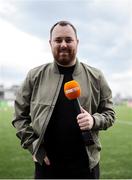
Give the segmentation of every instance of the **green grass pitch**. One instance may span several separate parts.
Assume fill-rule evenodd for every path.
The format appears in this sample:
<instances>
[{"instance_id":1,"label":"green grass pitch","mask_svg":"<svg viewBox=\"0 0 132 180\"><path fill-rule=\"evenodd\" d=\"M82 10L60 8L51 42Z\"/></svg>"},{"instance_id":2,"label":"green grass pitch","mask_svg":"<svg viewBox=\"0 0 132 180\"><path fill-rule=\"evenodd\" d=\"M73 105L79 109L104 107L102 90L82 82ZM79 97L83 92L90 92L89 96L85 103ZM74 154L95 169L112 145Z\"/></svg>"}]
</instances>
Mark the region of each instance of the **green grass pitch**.
<instances>
[{"instance_id":1,"label":"green grass pitch","mask_svg":"<svg viewBox=\"0 0 132 180\"><path fill-rule=\"evenodd\" d=\"M101 179L132 179L132 108L128 108L128 107L124 105L115 107L116 115L117 117L116 122L113 127L110 128L106 131L101 131L100 136L102 147L100 164L101 174ZM21 149L20 142L15 135L16 131L12 126L11 123L13 116L13 109L5 106L0 108L0 179L23 179L21 178L28 179L33 178L34 174L34 165L32 161L32 157L28 151Z\"/></svg>"}]
</instances>

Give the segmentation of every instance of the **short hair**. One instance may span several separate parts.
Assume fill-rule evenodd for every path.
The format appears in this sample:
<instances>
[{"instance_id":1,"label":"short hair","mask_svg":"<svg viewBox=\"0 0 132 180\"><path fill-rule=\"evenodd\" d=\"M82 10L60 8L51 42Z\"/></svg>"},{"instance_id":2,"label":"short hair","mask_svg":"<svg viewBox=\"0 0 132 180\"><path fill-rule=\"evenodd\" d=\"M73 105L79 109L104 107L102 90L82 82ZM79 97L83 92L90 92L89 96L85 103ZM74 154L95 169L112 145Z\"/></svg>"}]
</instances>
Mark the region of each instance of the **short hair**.
<instances>
[{"instance_id":1,"label":"short hair","mask_svg":"<svg viewBox=\"0 0 132 180\"><path fill-rule=\"evenodd\" d=\"M75 33L75 34L77 38L77 31L73 24L72 24L68 21L60 21L56 23L51 27L50 32L50 37L51 39L53 30L57 25L64 26L70 25L73 29Z\"/></svg>"}]
</instances>

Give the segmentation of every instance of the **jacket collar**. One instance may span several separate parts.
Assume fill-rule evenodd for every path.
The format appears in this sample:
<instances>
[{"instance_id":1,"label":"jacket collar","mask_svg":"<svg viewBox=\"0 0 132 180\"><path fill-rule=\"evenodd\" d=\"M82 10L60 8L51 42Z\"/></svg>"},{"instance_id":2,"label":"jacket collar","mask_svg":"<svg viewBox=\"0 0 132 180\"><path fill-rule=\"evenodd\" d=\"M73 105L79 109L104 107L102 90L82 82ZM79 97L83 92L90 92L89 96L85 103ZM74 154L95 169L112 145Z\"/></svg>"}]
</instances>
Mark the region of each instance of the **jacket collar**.
<instances>
[{"instance_id":1,"label":"jacket collar","mask_svg":"<svg viewBox=\"0 0 132 180\"><path fill-rule=\"evenodd\" d=\"M75 68L73 74L74 75L76 75L81 73L81 64L77 58L76 60ZM54 62L52 64L52 68L55 73L59 74L59 72L57 64L54 59Z\"/></svg>"}]
</instances>

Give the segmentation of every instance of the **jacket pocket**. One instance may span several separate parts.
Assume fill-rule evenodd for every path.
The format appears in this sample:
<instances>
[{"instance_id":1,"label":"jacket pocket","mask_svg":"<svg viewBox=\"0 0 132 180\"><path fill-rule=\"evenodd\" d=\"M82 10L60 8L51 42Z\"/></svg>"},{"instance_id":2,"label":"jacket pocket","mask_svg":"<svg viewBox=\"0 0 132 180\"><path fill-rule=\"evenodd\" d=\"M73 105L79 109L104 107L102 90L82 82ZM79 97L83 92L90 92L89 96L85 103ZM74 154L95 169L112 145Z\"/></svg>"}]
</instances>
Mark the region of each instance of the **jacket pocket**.
<instances>
[{"instance_id":1,"label":"jacket pocket","mask_svg":"<svg viewBox=\"0 0 132 180\"><path fill-rule=\"evenodd\" d=\"M101 152L101 144L99 140L98 133L97 131L90 131L92 132L92 136L95 143L95 145L99 152L100 150Z\"/></svg>"},{"instance_id":2,"label":"jacket pocket","mask_svg":"<svg viewBox=\"0 0 132 180\"><path fill-rule=\"evenodd\" d=\"M31 105L31 110L30 108L31 116L32 126L36 134L39 136L41 132L41 130L48 114L51 106L49 105L51 104L45 104L32 102Z\"/></svg>"}]
</instances>

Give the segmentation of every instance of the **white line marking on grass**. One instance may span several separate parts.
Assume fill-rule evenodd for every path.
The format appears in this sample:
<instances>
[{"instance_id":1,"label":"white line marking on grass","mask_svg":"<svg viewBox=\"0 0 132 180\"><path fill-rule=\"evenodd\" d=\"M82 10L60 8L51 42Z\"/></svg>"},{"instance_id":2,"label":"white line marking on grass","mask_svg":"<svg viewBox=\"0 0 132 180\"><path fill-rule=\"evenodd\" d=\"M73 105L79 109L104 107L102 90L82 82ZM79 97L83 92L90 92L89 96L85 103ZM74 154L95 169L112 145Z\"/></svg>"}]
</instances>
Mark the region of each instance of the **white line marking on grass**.
<instances>
[{"instance_id":1,"label":"white line marking on grass","mask_svg":"<svg viewBox=\"0 0 132 180\"><path fill-rule=\"evenodd\" d=\"M132 125L132 122L128 121L123 120L125 121L121 120L117 120L116 122L123 124Z\"/></svg>"}]
</instances>

